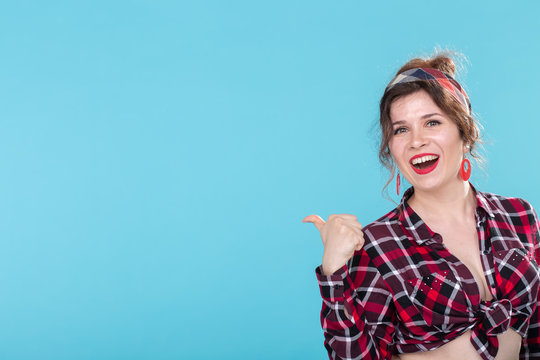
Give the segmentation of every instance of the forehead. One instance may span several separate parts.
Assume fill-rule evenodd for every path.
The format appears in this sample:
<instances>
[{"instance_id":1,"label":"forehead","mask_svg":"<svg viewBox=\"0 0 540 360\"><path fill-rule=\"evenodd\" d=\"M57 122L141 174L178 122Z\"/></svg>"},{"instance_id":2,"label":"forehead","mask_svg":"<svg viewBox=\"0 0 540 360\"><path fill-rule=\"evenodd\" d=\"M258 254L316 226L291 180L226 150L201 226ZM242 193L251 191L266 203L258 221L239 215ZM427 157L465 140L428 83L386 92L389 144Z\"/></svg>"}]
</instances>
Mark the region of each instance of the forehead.
<instances>
[{"instance_id":1,"label":"forehead","mask_svg":"<svg viewBox=\"0 0 540 360\"><path fill-rule=\"evenodd\" d=\"M400 97L392 102L390 110L390 117L392 122L412 120L419 118L426 114L438 113L442 115L446 114L440 109L427 92L423 90L420 90L414 93Z\"/></svg>"}]
</instances>

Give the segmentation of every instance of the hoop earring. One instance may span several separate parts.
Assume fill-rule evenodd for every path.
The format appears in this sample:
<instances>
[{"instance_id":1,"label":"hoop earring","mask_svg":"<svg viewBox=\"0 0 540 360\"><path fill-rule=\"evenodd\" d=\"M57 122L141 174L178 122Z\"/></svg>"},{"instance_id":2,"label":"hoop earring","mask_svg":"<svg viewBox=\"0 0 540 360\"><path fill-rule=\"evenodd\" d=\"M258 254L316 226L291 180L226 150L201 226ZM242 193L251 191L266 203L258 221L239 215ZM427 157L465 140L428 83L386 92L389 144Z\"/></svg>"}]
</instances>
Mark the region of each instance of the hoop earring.
<instances>
[{"instance_id":1,"label":"hoop earring","mask_svg":"<svg viewBox=\"0 0 540 360\"><path fill-rule=\"evenodd\" d=\"M463 181L468 181L469 177L470 179L471 171L471 166L470 161L466 158L465 157L462 161L460 169L460 174ZM465 170L465 165L468 168L466 169Z\"/></svg>"},{"instance_id":2,"label":"hoop earring","mask_svg":"<svg viewBox=\"0 0 540 360\"><path fill-rule=\"evenodd\" d=\"M398 172L396 180L396 186L397 194L399 197L400 193L400 184L401 182L400 175Z\"/></svg>"}]
</instances>

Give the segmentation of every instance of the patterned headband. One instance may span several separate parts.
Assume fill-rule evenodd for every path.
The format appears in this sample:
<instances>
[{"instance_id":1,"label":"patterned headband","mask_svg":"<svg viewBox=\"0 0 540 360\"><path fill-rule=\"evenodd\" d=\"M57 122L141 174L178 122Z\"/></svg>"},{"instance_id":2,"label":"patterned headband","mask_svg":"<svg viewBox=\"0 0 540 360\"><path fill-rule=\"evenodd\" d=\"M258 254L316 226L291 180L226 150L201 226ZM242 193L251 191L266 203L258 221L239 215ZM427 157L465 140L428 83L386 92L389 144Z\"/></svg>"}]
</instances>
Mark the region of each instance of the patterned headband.
<instances>
[{"instance_id":1,"label":"patterned headband","mask_svg":"<svg viewBox=\"0 0 540 360\"><path fill-rule=\"evenodd\" d=\"M402 83L412 82L421 80L426 81L435 81L442 87L450 92L450 93L466 110L470 115L470 102L465 91L455 79L449 75L439 70L431 68L413 68L398 74L385 89L385 93L387 92L396 85Z\"/></svg>"}]
</instances>

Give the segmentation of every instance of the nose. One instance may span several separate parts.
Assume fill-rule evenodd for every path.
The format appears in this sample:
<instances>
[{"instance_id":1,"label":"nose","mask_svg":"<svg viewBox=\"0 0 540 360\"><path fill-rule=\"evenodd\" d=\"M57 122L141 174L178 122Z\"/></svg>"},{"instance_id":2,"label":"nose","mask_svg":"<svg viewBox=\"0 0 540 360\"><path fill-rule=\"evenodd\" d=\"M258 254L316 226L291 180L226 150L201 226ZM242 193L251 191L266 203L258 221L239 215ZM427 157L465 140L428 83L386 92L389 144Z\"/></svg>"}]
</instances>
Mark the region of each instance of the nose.
<instances>
[{"instance_id":1,"label":"nose","mask_svg":"<svg viewBox=\"0 0 540 360\"><path fill-rule=\"evenodd\" d=\"M414 129L412 130L411 131L410 144L411 148L415 149L420 148L426 145L428 140L427 139L427 138L421 129Z\"/></svg>"}]
</instances>

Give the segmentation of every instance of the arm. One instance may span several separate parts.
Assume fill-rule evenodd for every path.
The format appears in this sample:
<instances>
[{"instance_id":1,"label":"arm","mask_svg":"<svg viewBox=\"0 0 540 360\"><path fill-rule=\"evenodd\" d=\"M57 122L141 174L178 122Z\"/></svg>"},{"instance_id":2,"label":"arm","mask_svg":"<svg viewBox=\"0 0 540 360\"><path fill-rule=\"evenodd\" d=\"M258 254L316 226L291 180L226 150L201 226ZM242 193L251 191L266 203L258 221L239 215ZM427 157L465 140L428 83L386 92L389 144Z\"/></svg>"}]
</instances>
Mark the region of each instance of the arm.
<instances>
[{"instance_id":1,"label":"arm","mask_svg":"<svg viewBox=\"0 0 540 360\"><path fill-rule=\"evenodd\" d=\"M378 271L372 263L368 256L363 249L356 252L349 263L349 266L345 265L330 276L324 275L321 267L316 268L316 272L323 300L321 315L321 322L325 338L325 346L331 359L392 359L392 338L394 331L394 311L392 301L392 296Z\"/></svg>"},{"instance_id":2,"label":"arm","mask_svg":"<svg viewBox=\"0 0 540 360\"><path fill-rule=\"evenodd\" d=\"M540 313L539 315L540 307L540 290L539 292L539 297L537 301L536 309L532 315L529 322L529 326L526 339L524 337L519 359L529 360L530 359L540 359ZM540 224L536 212L528 202L522 200L530 226L532 238L534 242L534 257L538 265L540 265Z\"/></svg>"}]
</instances>

